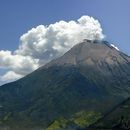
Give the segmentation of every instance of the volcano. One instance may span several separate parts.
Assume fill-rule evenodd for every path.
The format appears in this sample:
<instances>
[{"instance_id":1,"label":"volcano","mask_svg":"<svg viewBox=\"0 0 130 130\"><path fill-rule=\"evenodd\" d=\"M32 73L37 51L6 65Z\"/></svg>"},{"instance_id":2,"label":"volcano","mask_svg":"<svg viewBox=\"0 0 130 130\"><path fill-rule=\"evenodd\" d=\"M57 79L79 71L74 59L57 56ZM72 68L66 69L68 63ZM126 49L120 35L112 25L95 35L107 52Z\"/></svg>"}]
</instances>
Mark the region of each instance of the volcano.
<instances>
[{"instance_id":1,"label":"volcano","mask_svg":"<svg viewBox=\"0 0 130 130\"><path fill-rule=\"evenodd\" d=\"M59 130L63 129L67 130L74 129L81 129L86 127L93 123L100 118L107 112L126 99L130 96L130 57L111 46L108 42L95 40L94 41L85 39L84 41L78 44L72 48L62 56L58 58L53 60L47 64L41 67L35 71L21 79L11 83L6 84L0 87L0 128L7 128L10 130L35 130L39 129L46 130Z\"/></svg>"}]
</instances>

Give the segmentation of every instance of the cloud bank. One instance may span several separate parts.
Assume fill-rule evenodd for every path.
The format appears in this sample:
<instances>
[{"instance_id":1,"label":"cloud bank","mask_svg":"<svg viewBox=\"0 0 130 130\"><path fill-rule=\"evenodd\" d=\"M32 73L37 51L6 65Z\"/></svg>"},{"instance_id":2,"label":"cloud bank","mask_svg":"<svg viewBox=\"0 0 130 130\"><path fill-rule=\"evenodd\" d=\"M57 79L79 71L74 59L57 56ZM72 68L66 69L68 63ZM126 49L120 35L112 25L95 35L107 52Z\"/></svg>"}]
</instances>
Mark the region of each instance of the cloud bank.
<instances>
[{"instance_id":1,"label":"cloud bank","mask_svg":"<svg viewBox=\"0 0 130 130\"><path fill-rule=\"evenodd\" d=\"M17 50L13 51L15 52L1 50L0 53L0 68L3 69L7 69L7 73L3 74L5 75L0 76L0 80L5 81L10 81L18 79L24 76L33 71L39 67L45 64L51 60L58 57L62 55L72 47L76 44L80 42L84 39L97 40L102 40L104 37L101 26L98 20L97 20L92 17L86 16L82 16L82 17L75 21L70 21L68 22L64 21L60 21L53 24L47 25L49 26L42 25L36 26L38 27L33 28L26 33L21 36L20 39L20 44Z\"/></svg>"}]
</instances>

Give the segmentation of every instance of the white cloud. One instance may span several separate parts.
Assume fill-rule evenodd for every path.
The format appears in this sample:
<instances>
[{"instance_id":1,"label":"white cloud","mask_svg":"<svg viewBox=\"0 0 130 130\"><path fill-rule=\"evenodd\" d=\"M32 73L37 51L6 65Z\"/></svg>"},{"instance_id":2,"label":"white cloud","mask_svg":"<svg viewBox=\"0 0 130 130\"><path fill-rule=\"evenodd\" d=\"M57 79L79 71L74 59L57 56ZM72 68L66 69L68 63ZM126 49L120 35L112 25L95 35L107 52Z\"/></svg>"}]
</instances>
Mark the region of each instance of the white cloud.
<instances>
[{"instance_id":1,"label":"white cloud","mask_svg":"<svg viewBox=\"0 0 130 130\"><path fill-rule=\"evenodd\" d=\"M29 74L28 73L33 71L34 70L39 66L38 63L39 60L37 59L33 59L32 57L28 56L24 56L15 54L15 55L10 52L11 51L2 51L4 50L0 51L0 62L1 60L0 65L1 68L6 68L11 70L18 74L23 75Z\"/></svg>"},{"instance_id":2,"label":"white cloud","mask_svg":"<svg viewBox=\"0 0 130 130\"><path fill-rule=\"evenodd\" d=\"M104 38L104 37L100 23L92 17L86 16L82 16L81 18L76 21L70 21L68 22L64 21L60 21L55 23L48 26L40 25L35 28L33 28L26 33L21 36L20 39L20 44L18 48L18 49L13 52L9 51L5 51L1 50L0 53L0 66L1 68L5 68L9 70L3 77L4 80L12 78L13 79L17 79L21 77L26 75L36 69L40 66L45 64L51 60L58 57L62 55L71 48L71 47L80 42L84 39L96 40L100 40Z\"/></svg>"},{"instance_id":3,"label":"white cloud","mask_svg":"<svg viewBox=\"0 0 130 130\"><path fill-rule=\"evenodd\" d=\"M112 47L119 51L119 48L113 44L110 44Z\"/></svg>"},{"instance_id":4,"label":"white cloud","mask_svg":"<svg viewBox=\"0 0 130 130\"><path fill-rule=\"evenodd\" d=\"M6 74L1 77L0 76L1 81L12 81L16 79L18 79L24 76L17 74L13 71L8 71Z\"/></svg>"}]
</instances>

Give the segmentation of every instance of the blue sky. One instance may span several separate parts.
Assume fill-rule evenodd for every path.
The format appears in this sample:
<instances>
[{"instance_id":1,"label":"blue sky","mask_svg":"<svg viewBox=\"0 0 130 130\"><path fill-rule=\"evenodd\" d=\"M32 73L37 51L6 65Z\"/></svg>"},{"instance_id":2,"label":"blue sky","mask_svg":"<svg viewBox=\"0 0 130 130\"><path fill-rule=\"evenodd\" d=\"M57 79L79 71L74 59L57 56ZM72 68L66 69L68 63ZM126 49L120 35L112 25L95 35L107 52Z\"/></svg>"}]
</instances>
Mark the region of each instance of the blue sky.
<instances>
[{"instance_id":1,"label":"blue sky","mask_svg":"<svg viewBox=\"0 0 130 130\"><path fill-rule=\"evenodd\" d=\"M104 34L108 37L105 38L109 41L115 42L115 43L121 50L130 55L130 42L129 44L130 27L129 22L130 24L130 8L129 10L130 1L128 0L32 0L10 0L12 1L6 0L1 0L0 3L0 49L6 49L13 50L17 48L19 43L19 37L33 27L34 27L40 24L49 25L47 24L53 23L60 20L65 20L67 21L77 19L83 15L88 15L92 16L100 21L103 29Z\"/></svg>"},{"instance_id":2,"label":"blue sky","mask_svg":"<svg viewBox=\"0 0 130 130\"><path fill-rule=\"evenodd\" d=\"M13 51L17 49L19 44L19 39L21 35L25 33L32 28L37 26L41 24L46 25L62 20L67 21L80 19L79 18L84 15L88 15L93 17L99 20L103 29L103 32L106 36L106 40L115 44L122 51L129 55L130 55L130 39L129 41L130 35L130 11L129 7L130 3L130 0L10 0L12 1L6 0L1 0L0 3L0 50L8 50ZM7 70L0 69L0 75L4 73Z\"/></svg>"}]
</instances>

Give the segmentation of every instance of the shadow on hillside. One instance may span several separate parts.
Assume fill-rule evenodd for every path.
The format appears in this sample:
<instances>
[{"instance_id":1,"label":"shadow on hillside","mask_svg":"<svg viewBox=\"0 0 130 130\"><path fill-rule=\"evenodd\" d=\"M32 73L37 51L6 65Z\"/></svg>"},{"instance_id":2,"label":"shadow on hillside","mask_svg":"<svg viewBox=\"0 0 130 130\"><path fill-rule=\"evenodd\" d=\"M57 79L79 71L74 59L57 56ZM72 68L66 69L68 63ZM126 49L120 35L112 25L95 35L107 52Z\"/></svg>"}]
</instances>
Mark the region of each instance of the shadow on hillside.
<instances>
[{"instance_id":1,"label":"shadow on hillside","mask_svg":"<svg viewBox=\"0 0 130 130\"><path fill-rule=\"evenodd\" d=\"M86 130L130 130L130 120L125 120L125 117L123 116L121 116L119 121L117 121L117 123L111 125L113 126L108 128L107 126L105 127L95 127L91 126L90 128L86 128Z\"/></svg>"}]
</instances>

